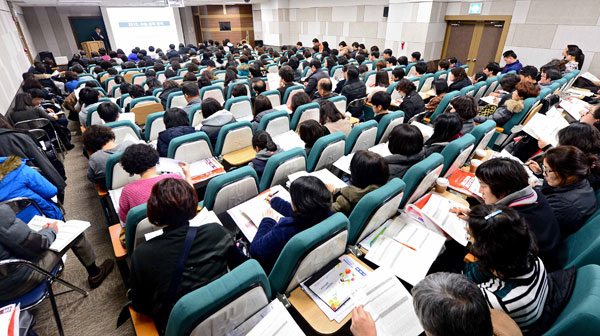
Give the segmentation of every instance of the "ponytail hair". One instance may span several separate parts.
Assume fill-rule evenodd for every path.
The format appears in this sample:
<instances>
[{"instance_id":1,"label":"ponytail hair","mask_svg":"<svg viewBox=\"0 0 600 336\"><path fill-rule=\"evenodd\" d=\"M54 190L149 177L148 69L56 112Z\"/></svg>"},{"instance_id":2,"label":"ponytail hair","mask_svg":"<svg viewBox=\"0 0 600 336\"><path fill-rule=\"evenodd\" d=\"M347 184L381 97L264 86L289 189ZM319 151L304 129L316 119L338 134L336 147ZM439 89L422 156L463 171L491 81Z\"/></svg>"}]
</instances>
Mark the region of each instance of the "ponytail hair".
<instances>
[{"instance_id":1,"label":"ponytail hair","mask_svg":"<svg viewBox=\"0 0 600 336\"><path fill-rule=\"evenodd\" d=\"M277 150L277 146L273 141L270 135L265 131L260 130L262 131L257 131L254 135L252 139L252 146L254 147L258 147L261 151L262 149L266 149L269 151L275 151Z\"/></svg>"}]
</instances>

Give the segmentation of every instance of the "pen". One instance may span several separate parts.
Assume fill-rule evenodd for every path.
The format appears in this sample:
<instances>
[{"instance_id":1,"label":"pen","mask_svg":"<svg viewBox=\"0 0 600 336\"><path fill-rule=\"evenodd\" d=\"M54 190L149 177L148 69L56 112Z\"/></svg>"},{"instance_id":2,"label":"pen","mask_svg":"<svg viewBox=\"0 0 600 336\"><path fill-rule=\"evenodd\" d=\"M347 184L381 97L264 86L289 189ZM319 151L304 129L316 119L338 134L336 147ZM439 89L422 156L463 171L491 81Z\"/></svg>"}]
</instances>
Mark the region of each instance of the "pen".
<instances>
[{"instance_id":1,"label":"pen","mask_svg":"<svg viewBox=\"0 0 600 336\"><path fill-rule=\"evenodd\" d=\"M277 191L275 191L272 195L272 196L276 195L279 191L278 189Z\"/></svg>"},{"instance_id":2,"label":"pen","mask_svg":"<svg viewBox=\"0 0 600 336\"><path fill-rule=\"evenodd\" d=\"M416 251L416 250L415 248L408 245L404 243L400 242L397 242L404 246L414 251Z\"/></svg>"}]
</instances>

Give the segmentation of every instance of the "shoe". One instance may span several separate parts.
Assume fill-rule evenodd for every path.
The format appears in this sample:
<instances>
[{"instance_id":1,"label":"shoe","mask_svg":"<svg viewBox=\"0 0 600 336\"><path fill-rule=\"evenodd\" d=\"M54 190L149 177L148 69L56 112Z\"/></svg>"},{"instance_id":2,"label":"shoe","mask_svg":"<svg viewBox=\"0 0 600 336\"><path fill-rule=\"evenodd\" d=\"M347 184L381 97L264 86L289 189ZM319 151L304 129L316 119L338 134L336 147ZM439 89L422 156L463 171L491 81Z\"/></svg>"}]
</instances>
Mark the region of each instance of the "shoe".
<instances>
[{"instance_id":1,"label":"shoe","mask_svg":"<svg viewBox=\"0 0 600 336\"><path fill-rule=\"evenodd\" d=\"M107 259L99 266L100 270L100 273L95 276L91 277L93 276L88 277L88 281L91 288L94 289L98 287L111 272L113 269L114 265L114 261L111 259Z\"/></svg>"},{"instance_id":2,"label":"shoe","mask_svg":"<svg viewBox=\"0 0 600 336\"><path fill-rule=\"evenodd\" d=\"M66 150L69 151L73 149L74 147L75 149L75 145L71 144L66 144L68 145L65 145Z\"/></svg>"}]
</instances>

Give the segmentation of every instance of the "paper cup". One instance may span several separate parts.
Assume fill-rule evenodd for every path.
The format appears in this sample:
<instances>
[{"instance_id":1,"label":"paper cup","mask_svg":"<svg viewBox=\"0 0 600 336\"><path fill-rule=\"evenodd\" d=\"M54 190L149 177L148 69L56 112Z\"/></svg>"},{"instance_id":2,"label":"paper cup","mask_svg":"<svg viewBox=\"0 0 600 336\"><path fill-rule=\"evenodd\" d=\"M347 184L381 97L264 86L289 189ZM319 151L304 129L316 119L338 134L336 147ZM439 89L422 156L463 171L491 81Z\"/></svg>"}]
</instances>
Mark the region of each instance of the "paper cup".
<instances>
[{"instance_id":1,"label":"paper cup","mask_svg":"<svg viewBox=\"0 0 600 336\"><path fill-rule=\"evenodd\" d=\"M479 149L475 151L474 156L475 159L481 160L486 157L487 152L483 149Z\"/></svg>"},{"instance_id":2,"label":"paper cup","mask_svg":"<svg viewBox=\"0 0 600 336\"><path fill-rule=\"evenodd\" d=\"M475 173L478 166L482 164L483 162L481 160L477 159L473 159L472 161L471 159L470 171L471 173Z\"/></svg>"},{"instance_id":3,"label":"paper cup","mask_svg":"<svg viewBox=\"0 0 600 336\"><path fill-rule=\"evenodd\" d=\"M449 183L448 179L439 177L441 178L439 178L436 179L435 191L438 193L444 193L447 189Z\"/></svg>"}]
</instances>

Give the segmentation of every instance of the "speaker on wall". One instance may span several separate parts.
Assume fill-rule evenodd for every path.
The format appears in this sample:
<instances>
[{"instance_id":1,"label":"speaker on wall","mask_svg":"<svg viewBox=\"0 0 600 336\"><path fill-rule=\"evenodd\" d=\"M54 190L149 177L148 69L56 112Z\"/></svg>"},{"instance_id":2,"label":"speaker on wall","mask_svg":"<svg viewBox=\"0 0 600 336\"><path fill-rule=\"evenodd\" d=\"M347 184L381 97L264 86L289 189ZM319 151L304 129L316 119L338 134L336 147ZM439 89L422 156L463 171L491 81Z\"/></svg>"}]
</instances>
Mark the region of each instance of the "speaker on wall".
<instances>
[{"instance_id":1,"label":"speaker on wall","mask_svg":"<svg viewBox=\"0 0 600 336\"><path fill-rule=\"evenodd\" d=\"M387 18L389 13L389 8L390 7L386 6L384 8L383 16Z\"/></svg>"}]
</instances>

